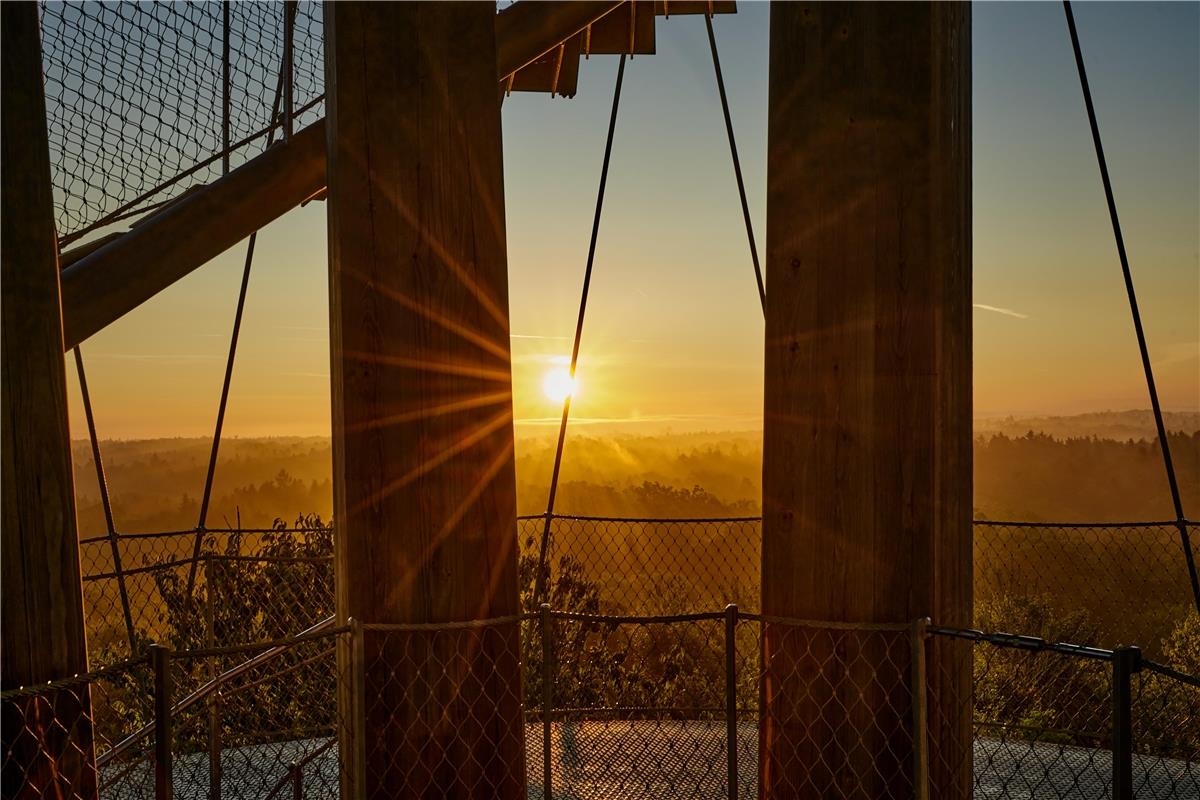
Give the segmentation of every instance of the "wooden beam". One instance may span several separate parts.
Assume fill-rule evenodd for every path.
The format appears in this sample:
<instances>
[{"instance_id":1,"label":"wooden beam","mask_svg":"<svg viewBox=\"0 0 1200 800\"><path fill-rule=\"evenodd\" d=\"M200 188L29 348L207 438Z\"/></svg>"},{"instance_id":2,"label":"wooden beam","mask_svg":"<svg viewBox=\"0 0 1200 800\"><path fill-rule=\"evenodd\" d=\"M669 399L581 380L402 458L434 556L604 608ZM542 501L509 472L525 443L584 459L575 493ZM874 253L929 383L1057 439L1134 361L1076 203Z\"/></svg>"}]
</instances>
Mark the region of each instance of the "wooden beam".
<instances>
[{"instance_id":1,"label":"wooden beam","mask_svg":"<svg viewBox=\"0 0 1200 800\"><path fill-rule=\"evenodd\" d=\"M496 101L494 7L484 3L426 2L422 3L339 3L326 6L332 400L337 607L340 618L369 624L450 622L516 614L518 607L512 406L500 107ZM517 623L481 630L462 629L434 634L363 630L360 661L344 649L341 663L356 676L342 684L341 701L348 727L344 763L361 765L347 772L346 797L525 798L521 672Z\"/></svg>"},{"instance_id":2,"label":"wooden beam","mask_svg":"<svg viewBox=\"0 0 1200 800\"><path fill-rule=\"evenodd\" d=\"M64 345L70 349L325 187L325 128L323 119L296 134L288 142L276 144L229 174L171 204L131 230L67 267L62 274Z\"/></svg>"},{"instance_id":3,"label":"wooden beam","mask_svg":"<svg viewBox=\"0 0 1200 800\"><path fill-rule=\"evenodd\" d=\"M0 5L0 134L4 174L0 196L0 294L2 298L2 329L0 333L0 451L2 455L0 513L0 680L5 690L62 678L87 671L87 662L60 314L56 238L43 89L38 10L35 4L7 3ZM3 703L3 796L12 797L69 795L83 798L97 794L88 686L84 685Z\"/></svg>"},{"instance_id":4,"label":"wooden beam","mask_svg":"<svg viewBox=\"0 0 1200 800\"><path fill-rule=\"evenodd\" d=\"M770 43L762 609L767 614L821 620L900 623L929 615L937 624L968 626L971 621L971 121L970 8L969 4L784 3L772 5ZM790 635L786 626L766 626L760 776L767 797L840 797L851 784L855 797L912 796L909 652L904 635ZM929 643L932 797L970 797L971 687L969 645Z\"/></svg>"}]
</instances>

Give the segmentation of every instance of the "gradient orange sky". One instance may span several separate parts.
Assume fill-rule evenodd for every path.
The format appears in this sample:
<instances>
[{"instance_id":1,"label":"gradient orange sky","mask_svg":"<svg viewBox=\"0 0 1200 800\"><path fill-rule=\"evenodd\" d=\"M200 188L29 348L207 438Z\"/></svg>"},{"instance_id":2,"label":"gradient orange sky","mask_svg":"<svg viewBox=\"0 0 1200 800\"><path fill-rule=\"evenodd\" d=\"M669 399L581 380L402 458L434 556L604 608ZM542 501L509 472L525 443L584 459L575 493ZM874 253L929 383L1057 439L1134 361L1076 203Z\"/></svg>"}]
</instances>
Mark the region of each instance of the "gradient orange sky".
<instances>
[{"instance_id":1,"label":"gradient orange sky","mask_svg":"<svg viewBox=\"0 0 1200 800\"><path fill-rule=\"evenodd\" d=\"M575 422L637 432L750 429L762 423L762 322L701 17L658 21L658 55L636 58L628 65L580 364L581 390L571 410ZM986 4L974 10L975 415L1072 414L1149 406L1062 11L1058 4ZM1164 408L1192 411L1200 406L1200 10L1197 4L1088 4L1076 6L1077 19ZM544 374L569 354L616 67L616 57L596 57L581 65L579 96L570 100L516 94L503 103L515 408L519 432L550 432L561 409L541 392ZM240 245L83 344L100 434L105 438L211 435L245 247ZM228 436L324 434L330 431L325 206L316 202L274 223L260 234L226 426ZM763 249L768 12L765 4L742 3L738 14L718 18L716 28L761 253ZM71 364L72 432L86 435Z\"/></svg>"}]
</instances>

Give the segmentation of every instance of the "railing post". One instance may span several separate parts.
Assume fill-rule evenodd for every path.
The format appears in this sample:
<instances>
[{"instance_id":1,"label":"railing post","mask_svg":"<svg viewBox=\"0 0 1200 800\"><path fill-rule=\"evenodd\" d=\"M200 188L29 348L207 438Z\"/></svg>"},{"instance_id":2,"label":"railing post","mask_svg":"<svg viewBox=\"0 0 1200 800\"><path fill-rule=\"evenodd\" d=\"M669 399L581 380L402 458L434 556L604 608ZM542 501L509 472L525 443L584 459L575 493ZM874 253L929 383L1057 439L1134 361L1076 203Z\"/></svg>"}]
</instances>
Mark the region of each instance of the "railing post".
<instances>
[{"instance_id":1,"label":"railing post","mask_svg":"<svg viewBox=\"0 0 1200 800\"><path fill-rule=\"evenodd\" d=\"M1140 649L1136 647L1120 647L1113 650L1112 671L1112 728L1113 800L1133 800L1132 761L1133 742L1132 729L1132 675L1141 670L1142 662Z\"/></svg>"},{"instance_id":2,"label":"railing post","mask_svg":"<svg viewBox=\"0 0 1200 800\"><path fill-rule=\"evenodd\" d=\"M222 175L228 174L230 167L230 143L231 91L230 83L231 71L230 48L230 21L231 3L222 3L222 94L221 98L222 106Z\"/></svg>"},{"instance_id":3,"label":"railing post","mask_svg":"<svg viewBox=\"0 0 1200 800\"><path fill-rule=\"evenodd\" d=\"M911 680L911 696L913 721L912 740L914 797L918 800L928 800L929 794L928 721L927 693L926 644L928 637L929 618L920 618L913 622L910 631L910 646L912 657Z\"/></svg>"},{"instance_id":4,"label":"railing post","mask_svg":"<svg viewBox=\"0 0 1200 800\"><path fill-rule=\"evenodd\" d=\"M303 774L301 764L294 762L289 765L288 769L292 787L292 796L293 800L303 800Z\"/></svg>"},{"instance_id":5,"label":"railing post","mask_svg":"<svg viewBox=\"0 0 1200 800\"><path fill-rule=\"evenodd\" d=\"M171 652L169 648L155 643L149 647L151 663L154 674L154 766L155 796L156 800L172 800L172 699Z\"/></svg>"},{"instance_id":6,"label":"railing post","mask_svg":"<svg viewBox=\"0 0 1200 800\"><path fill-rule=\"evenodd\" d=\"M283 47L284 71L283 82L284 124L283 137L284 141L290 141L293 134L293 96L294 74L294 25L297 8L294 0L287 0L284 6L284 38Z\"/></svg>"},{"instance_id":7,"label":"railing post","mask_svg":"<svg viewBox=\"0 0 1200 800\"><path fill-rule=\"evenodd\" d=\"M221 690L218 688L207 697L208 719L209 775L209 800L220 800L222 792L221 781L221 749L220 700ZM206 603L205 610L207 633L207 645L210 649L216 646L215 626L214 587L210 557L206 555L204 561ZM216 656L209 656L209 679L215 679L219 672L216 662Z\"/></svg>"},{"instance_id":8,"label":"railing post","mask_svg":"<svg viewBox=\"0 0 1200 800\"><path fill-rule=\"evenodd\" d=\"M737 800L739 788L739 773L737 748L738 742L737 695L736 653L736 631L738 619L738 605L729 603L725 610L725 684L728 787L728 800Z\"/></svg>"},{"instance_id":9,"label":"railing post","mask_svg":"<svg viewBox=\"0 0 1200 800\"><path fill-rule=\"evenodd\" d=\"M341 749L343 761L342 768L344 773L341 783L343 797L363 797L366 775L365 710L366 678L365 635L362 622L356 618L349 618L350 631L348 667L349 675L345 677L349 690L342 693L342 713L347 716L342 721Z\"/></svg>"},{"instance_id":10,"label":"railing post","mask_svg":"<svg viewBox=\"0 0 1200 800\"><path fill-rule=\"evenodd\" d=\"M540 607L540 612L542 647L542 707L543 729L543 800L552 800L552 743L553 665L554 650L553 643L553 621L549 604L542 603Z\"/></svg>"}]
</instances>

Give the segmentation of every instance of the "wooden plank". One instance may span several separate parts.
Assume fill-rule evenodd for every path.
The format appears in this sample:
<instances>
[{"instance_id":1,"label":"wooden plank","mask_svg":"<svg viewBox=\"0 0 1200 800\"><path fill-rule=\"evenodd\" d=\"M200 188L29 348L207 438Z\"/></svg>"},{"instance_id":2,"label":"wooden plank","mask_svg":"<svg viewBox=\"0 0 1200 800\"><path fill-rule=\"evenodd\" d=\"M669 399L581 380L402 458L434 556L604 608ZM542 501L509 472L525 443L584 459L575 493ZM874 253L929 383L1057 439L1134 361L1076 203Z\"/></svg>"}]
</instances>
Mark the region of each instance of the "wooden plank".
<instances>
[{"instance_id":1,"label":"wooden plank","mask_svg":"<svg viewBox=\"0 0 1200 800\"><path fill-rule=\"evenodd\" d=\"M519 633L514 622L483 632L465 630L435 635L372 631L370 623L445 622L509 615L518 611L511 379L500 109L496 101L494 9L483 3L422 3L339 3L326 6L332 399L338 615L364 622L362 690L353 697L354 680L343 684L343 709L362 709L362 755L346 753L346 763L363 763L361 773L350 776L345 796L386 797L525 798Z\"/></svg>"},{"instance_id":2,"label":"wooden plank","mask_svg":"<svg viewBox=\"0 0 1200 800\"><path fill-rule=\"evenodd\" d=\"M655 9L652 0L631 0L611 13L596 21L584 36L584 55L621 54L639 55L655 53Z\"/></svg>"},{"instance_id":3,"label":"wooden plank","mask_svg":"<svg viewBox=\"0 0 1200 800\"><path fill-rule=\"evenodd\" d=\"M36 4L6 3L0 6L0 118L4 175L0 197L0 283L2 299L2 330L0 334L0 450L2 454L0 514L0 677L4 690L59 679L87 670L87 662L60 313L56 238L43 91L38 13ZM97 793L88 689L84 686L3 704L3 795L8 797L73 793L86 798Z\"/></svg>"},{"instance_id":4,"label":"wooden plank","mask_svg":"<svg viewBox=\"0 0 1200 800\"><path fill-rule=\"evenodd\" d=\"M495 16L497 48L497 74L502 83L511 74L541 57L569 38L627 3L620 0L585 1L565 0L548 0L544 2L515 3Z\"/></svg>"},{"instance_id":5,"label":"wooden plank","mask_svg":"<svg viewBox=\"0 0 1200 800\"><path fill-rule=\"evenodd\" d=\"M736 0L715 0L711 3L707 0L655 0L654 6L656 15L665 17L708 14L729 14L736 13Z\"/></svg>"},{"instance_id":6,"label":"wooden plank","mask_svg":"<svg viewBox=\"0 0 1200 800\"><path fill-rule=\"evenodd\" d=\"M573 97L577 91L580 56L583 38L582 34L576 34L558 47L517 71L507 89L513 92L539 92L548 93L552 96Z\"/></svg>"},{"instance_id":7,"label":"wooden plank","mask_svg":"<svg viewBox=\"0 0 1200 800\"><path fill-rule=\"evenodd\" d=\"M66 268L61 275L65 346L71 348L319 191L325 184L324 121L320 121L295 134L288 142L276 144L229 174L173 203L120 237Z\"/></svg>"},{"instance_id":8,"label":"wooden plank","mask_svg":"<svg viewBox=\"0 0 1200 800\"><path fill-rule=\"evenodd\" d=\"M772 5L770 46L762 608L767 614L853 622L905 622L928 615L938 624L967 626L971 620L971 287L970 7L966 4L806 3ZM856 797L911 795L911 748L900 731L910 731L906 652L894 662L881 661L885 638L807 640L772 625L766 631L761 782L769 797L839 797L852 780ZM933 797L968 797L970 788L970 647L938 644L929 655ZM838 678L826 692L812 677L830 669Z\"/></svg>"}]
</instances>

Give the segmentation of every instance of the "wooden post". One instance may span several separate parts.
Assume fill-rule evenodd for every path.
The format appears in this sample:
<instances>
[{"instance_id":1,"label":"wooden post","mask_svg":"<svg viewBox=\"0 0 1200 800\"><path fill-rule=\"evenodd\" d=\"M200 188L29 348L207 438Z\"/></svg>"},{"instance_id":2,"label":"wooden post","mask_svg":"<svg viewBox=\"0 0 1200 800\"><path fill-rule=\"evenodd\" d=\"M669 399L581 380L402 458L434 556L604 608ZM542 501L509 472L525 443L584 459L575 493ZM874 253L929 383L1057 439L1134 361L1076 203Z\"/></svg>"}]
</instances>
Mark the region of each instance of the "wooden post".
<instances>
[{"instance_id":1,"label":"wooden post","mask_svg":"<svg viewBox=\"0 0 1200 800\"><path fill-rule=\"evenodd\" d=\"M0 211L0 293L2 297L2 329L0 335L0 395L2 399L0 566L0 679L5 689L63 678L87 671L87 660L66 394L57 253L43 88L38 7L31 3L0 3L0 115L3 175ZM96 780L89 693L86 685L45 694L42 700L3 704L3 796L48 795L96 796Z\"/></svg>"},{"instance_id":2,"label":"wooden post","mask_svg":"<svg viewBox=\"0 0 1200 800\"><path fill-rule=\"evenodd\" d=\"M338 615L363 622L363 697L340 696L347 727L361 714L365 757L345 752L343 763L364 765L350 772L347 797L525 798L518 627L433 634L374 631L370 624L457 621L513 614L518 611L511 381L500 114L496 91L495 6L484 3L422 3L342 3L326 5L326 39L332 390Z\"/></svg>"},{"instance_id":3,"label":"wooden post","mask_svg":"<svg viewBox=\"0 0 1200 800\"><path fill-rule=\"evenodd\" d=\"M853 622L905 622L928 616L938 625L967 625L971 619L971 95L970 4L781 3L772 5L770 43L762 607L767 614ZM841 678L825 690L811 680L817 669L847 657L844 648L790 647L777 628L766 626L761 785L769 797L890 796L912 791L907 658L839 666ZM963 799L970 794L970 676L968 648L941 642L930 648L931 796ZM820 720L799 698L829 692Z\"/></svg>"}]
</instances>

